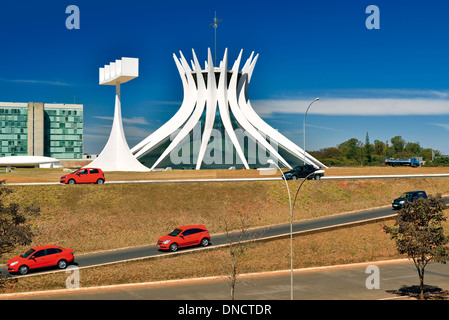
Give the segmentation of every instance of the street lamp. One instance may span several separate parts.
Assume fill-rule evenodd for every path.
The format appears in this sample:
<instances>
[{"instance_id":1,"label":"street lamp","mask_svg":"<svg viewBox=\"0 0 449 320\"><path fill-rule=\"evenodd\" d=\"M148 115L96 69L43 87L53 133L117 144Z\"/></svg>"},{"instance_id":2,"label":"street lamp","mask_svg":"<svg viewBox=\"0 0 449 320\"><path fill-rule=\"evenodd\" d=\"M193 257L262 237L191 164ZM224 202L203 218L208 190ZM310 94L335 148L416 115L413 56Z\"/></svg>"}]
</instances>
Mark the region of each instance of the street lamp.
<instances>
[{"instance_id":1,"label":"street lamp","mask_svg":"<svg viewBox=\"0 0 449 320\"><path fill-rule=\"evenodd\" d=\"M320 100L320 98L316 98L315 100L311 102L306 111L304 117L303 137L304 139L304 157L303 159L304 163L304 167L306 164L306 120L307 114L309 110L313 103L314 103Z\"/></svg>"},{"instance_id":2,"label":"street lamp","mask_svg":"<svg viewBox=\"0 0 449 320\"><path fill-rule=\"evenodd\" d=\"M292 228L293 220L293 208L291 198L290 189L286 178L283 172L276 162L272 159L268 159L267 162L270 164L274 164L280 171L285 182L288 193L290 209L290 244L291 248L290 252L291 264L291 300L293 300L293 232Z\"/></svg>"}]
</instances>

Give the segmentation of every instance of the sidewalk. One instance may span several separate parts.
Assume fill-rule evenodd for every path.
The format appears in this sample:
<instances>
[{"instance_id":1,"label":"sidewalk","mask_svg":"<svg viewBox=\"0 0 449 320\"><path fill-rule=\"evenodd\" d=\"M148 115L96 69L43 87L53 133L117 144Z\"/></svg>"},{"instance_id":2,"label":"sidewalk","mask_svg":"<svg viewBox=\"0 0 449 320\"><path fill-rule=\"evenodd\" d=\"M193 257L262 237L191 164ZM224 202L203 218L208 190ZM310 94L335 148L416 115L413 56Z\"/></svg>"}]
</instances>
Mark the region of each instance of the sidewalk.
<instances>
[{"instance_id":1,"label":"sidewalk","mask_svg":"<svg viewBox=\"0 0 449 320\"><path fill-rule=\"evenodd\" d=\"M405 286L419 285L418 275L413 263L407 260L386 261L294 270L294 300L368 300L391 299L405 299L391 292ZM4 295L0 295L0 300L4 299L59 300L192 300L230 300L230 289L226 278L221 277L195 279L113 286L94 288L83 288L76 290L61 290L48 292ZM242 275L235 291L237 300L290 300L290 270L274 272ZM436 286L444 290L449 289L449 266L441 264L431 264L426 269L425 284ZM377 266L379 273L379 289L367 289L367 283L372 286L374 274L366 271L369 266Z\"/></svg>"}]
</instances>

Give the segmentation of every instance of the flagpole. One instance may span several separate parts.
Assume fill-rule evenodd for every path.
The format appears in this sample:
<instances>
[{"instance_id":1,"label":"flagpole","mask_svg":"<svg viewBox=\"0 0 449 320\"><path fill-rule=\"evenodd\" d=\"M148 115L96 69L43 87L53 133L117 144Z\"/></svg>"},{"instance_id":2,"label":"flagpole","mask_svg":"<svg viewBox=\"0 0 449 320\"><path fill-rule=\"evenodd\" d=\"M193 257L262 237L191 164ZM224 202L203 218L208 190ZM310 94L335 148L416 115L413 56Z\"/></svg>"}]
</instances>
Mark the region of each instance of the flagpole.
<instances>
[{"instance_id":1,"label":"flagpole","mask_svg":"<svg viewBox=\"0 0 449 320\"><path fill-rule=\"evenodd\" d=\"M218 23L224 21L222 20L218 20L217 18L216 11L215 14L214 23L209 26L213 26L215 30L215 67L217 64L217 33Z\"/></svg>"}]
</instances>

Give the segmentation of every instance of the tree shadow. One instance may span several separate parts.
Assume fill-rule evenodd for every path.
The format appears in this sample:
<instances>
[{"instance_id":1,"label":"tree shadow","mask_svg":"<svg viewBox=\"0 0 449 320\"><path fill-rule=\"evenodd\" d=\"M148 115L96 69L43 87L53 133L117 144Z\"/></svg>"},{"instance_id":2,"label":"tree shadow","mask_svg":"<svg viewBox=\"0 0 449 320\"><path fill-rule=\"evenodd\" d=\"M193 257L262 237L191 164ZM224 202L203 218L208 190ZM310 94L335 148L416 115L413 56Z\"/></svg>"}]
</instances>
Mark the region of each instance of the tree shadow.
<instances>
[{"instance_id":1,"label":"tree shadow","mask_svg":"<svg viewBox=\"0 0 449 320\"><path fill-rule=\"evenodd\" d=\"M424 287L424 300L449 300L449 290L444 290L436 286L426 285ZM386 290L387 293L395 294L402 297L406 298L415 299L420 299L420 295L421 291L419 285L405 286L404 284L400 289L394 290Z\"/></svg>"}]
</instances>

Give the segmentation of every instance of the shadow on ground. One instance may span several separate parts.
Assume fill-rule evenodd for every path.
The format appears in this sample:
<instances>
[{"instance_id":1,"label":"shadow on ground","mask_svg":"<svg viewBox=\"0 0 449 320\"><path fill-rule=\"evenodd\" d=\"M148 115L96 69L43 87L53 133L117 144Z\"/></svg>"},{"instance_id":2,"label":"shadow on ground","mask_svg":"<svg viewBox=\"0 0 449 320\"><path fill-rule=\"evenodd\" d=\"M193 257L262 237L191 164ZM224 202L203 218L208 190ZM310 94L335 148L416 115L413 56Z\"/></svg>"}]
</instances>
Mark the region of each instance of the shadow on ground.
<instances>
[{"instance_id":1,"label":"shadow on ground","mask_svg":"<svg viewBox=\"0 0 449 320\"><path fill-rule=\"evenodd\" d=\"M444 290L436 286L424 285L424 300L449 300L449 290ZM399 289L395 290L388 290L385 292L397 295L401 297L413 299L420 299L420 285L414 285L412 286L403 286Z\"/></svg>"}]
</instances>

